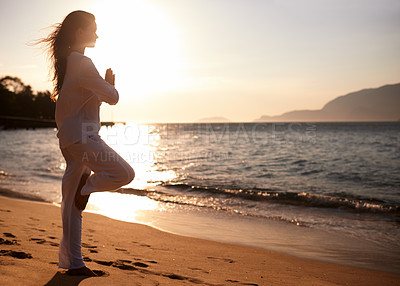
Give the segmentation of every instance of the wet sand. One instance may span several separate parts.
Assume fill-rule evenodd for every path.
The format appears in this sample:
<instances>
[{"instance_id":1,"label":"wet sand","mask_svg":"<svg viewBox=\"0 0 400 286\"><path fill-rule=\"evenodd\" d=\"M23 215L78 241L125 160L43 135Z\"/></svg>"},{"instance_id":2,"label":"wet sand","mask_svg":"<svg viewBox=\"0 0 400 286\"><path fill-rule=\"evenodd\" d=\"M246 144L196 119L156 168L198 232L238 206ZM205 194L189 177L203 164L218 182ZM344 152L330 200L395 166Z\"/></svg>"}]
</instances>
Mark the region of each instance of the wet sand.
<instances>
[{"instance_id":1,"label":"wet sand","mask_svg":"<svg viewBox=\"0 0 400 286\"><path fill-rule=\"evenodd\" d=\"M8 198L0 196L0 280L3 285L222 285L400 285L400 275L300 258L263 249L175 235L144 225L118 221L100 215L83 212L82 252L87 266L97 272L101 276L88 278L80 276L69 276L58 269L58 247L62 232L61 225L60 208L51 204Z\"/></svg>"}]
</instances>

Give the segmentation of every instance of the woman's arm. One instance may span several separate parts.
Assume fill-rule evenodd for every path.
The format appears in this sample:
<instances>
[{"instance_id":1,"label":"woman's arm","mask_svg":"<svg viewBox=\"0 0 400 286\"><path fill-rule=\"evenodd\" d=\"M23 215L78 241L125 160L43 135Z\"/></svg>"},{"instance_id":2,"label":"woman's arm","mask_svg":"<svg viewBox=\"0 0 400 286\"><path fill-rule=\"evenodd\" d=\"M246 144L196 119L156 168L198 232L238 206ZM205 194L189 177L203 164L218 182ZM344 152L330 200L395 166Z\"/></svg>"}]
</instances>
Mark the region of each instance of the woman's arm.
<instances>
[{"instance_id":1,"label":"woman's arm","mask_svg":"<svg viewBox=\"0 0 400 286\"><path fill-rule=\"evenodd\" d=\"M87 89L91 91L98 97L99 101L103 101L111 105L115 105L119 99L119 95L113 84L116 76L112 74L112 70L108 69L106 73L106 77L107 81L100 76L96 68L90 58L84 57L81 62L80 68L79 81L79 85L83 88Z\"/></svg>"}]
</instances>

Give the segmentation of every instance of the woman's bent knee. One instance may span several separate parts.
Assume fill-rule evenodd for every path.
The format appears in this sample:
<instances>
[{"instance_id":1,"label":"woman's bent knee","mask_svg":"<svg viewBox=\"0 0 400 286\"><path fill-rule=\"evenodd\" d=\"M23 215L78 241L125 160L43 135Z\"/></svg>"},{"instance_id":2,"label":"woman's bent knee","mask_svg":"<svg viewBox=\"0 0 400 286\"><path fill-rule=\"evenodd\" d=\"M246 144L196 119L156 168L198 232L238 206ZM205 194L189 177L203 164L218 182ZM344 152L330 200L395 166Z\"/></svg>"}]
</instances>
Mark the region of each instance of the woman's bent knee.
<instances>
[{"instance_id":1,"label":"woman's bent knee","mask_svg":"<svg viewBox=\"0 0 400 286\"><path fill-rule=\"evenodd\" d=\"M121 168L119 173L118 174L118 179L116 179L116 182L122 186L129 184L134 178L135 177L135 173L132 167L128 164L124 165L121 166L124 168Z\"/></svg>"}]
</instances>

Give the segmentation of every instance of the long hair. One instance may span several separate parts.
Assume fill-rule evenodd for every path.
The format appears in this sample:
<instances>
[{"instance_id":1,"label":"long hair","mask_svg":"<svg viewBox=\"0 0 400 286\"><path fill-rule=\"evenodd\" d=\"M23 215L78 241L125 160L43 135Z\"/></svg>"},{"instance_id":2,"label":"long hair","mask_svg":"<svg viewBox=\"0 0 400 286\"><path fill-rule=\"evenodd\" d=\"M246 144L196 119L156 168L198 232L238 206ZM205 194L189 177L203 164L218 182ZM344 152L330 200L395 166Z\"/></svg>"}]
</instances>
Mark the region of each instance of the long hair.
<instances>
[{"instance_id":1,"label":"long hair","mask_svg":"<svg viewBox=\"0 0 400 286\"><path fill-rule=\"evenodd\" d=\"M51 63L50 73L54 88L54 89L50 96L53 101L56 101L63 84L66 71L67 61L67 56L69 55L71 47L74 44L76 32L79 28L85 29L96 20L94 14L79 10L72 12L65 17L62 23L58 23L52 26L55 29L45 38L39 40L34 44L44 44L47 52L47 56Z\"/></svg>"}]
</instances>

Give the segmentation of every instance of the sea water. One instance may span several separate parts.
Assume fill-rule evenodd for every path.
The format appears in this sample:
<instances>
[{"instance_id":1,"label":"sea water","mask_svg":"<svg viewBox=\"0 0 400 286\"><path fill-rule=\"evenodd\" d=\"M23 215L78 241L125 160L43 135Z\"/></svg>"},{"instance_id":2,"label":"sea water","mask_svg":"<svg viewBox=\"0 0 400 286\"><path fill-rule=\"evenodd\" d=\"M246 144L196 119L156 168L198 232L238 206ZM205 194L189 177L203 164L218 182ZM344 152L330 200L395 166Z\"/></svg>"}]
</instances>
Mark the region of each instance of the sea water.
<instances>
[{"instance_id":1,"label":"sea water","mask_svg":"<svg viewBox=\"0 0 400 286\"><path fill-rule=\"evenodd\" d=\"M102 128L100 132L102 138L135 168L136 179L116 192L93 193L89 201L88 210L122 220L145 223L171 232L277 250L300 256L400 273L400 122L328 123L311 123L249 123L123 124ZM58 146L55 128L31 130L0 130L0 183L2 188L26 198L35 198L59 204L61 200L61 181L66 165Z\"/></svg>"}]
</instances>

